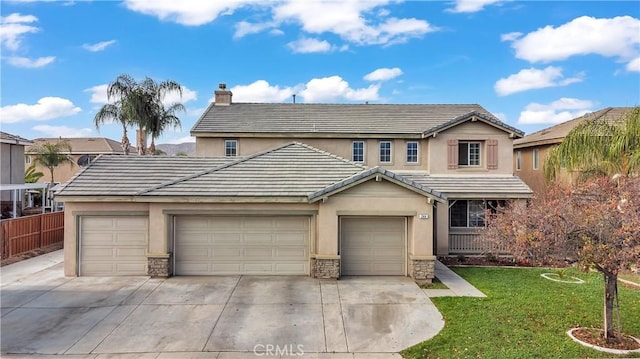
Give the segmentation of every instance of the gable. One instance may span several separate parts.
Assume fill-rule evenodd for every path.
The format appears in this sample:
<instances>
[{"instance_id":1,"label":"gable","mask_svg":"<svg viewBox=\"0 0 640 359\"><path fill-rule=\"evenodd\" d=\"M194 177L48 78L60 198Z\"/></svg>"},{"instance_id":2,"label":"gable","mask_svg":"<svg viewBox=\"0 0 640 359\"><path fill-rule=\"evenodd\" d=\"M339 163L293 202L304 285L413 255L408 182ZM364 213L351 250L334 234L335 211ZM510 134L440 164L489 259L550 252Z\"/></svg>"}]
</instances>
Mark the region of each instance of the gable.
<instances>
[{"instance_id":1,"label":"gable","mask_svg":"<svg viewBox=\"0 0 640 359\"><path fill-rule=\"evenodd\" d=\"M424 197L424 196L408 189L393 183L392 183L385 179L376 180L375 178L372 178L367 181L347 189L339 193L334 196L345 197L372 198L405 198Z\"/></svg>"}]
</instances>

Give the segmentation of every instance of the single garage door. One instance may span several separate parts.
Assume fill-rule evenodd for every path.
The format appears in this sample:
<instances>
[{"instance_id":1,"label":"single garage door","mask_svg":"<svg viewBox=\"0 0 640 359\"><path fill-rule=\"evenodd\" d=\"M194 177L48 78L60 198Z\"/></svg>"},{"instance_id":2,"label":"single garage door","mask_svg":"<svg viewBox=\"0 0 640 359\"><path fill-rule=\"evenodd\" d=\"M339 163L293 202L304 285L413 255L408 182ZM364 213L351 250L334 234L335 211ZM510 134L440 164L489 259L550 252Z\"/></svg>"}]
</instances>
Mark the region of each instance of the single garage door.
<instances>
[{"instance_id":1,"label":"single garage door","mask_svg":"<svg viewBox=\"0 0 640 359\"><path fill-rule=\"evenodd\" d=\"M310 218L305 216L269 217L242 216L177 216L175 220L175 274L180 275L254 274L278 275L309 274L309 228Z\"/></svg>"},{"instance_id":2,"label":"single garage door","mask_svg":"<svg viewBox=\"0 0 640 359\"><path fill-rule=\"evenodd\" d=\"M405 226L405 217L370 217L354 218L342 217L340 222L341 258L341 275L405 275Z\"/></svg>"},{"instance_id":3,"label":"single garage door","mask_svg":"<svg viewBox=\"0 0 640 359\"><path fill-rule=\"evenodd\" d=\"M140 216L82 216L80 220L80 264L79 271L81 276L110 276L147 275L147 264L146 251L148 239L148 218Z\"/></svg>"}]
</instances>

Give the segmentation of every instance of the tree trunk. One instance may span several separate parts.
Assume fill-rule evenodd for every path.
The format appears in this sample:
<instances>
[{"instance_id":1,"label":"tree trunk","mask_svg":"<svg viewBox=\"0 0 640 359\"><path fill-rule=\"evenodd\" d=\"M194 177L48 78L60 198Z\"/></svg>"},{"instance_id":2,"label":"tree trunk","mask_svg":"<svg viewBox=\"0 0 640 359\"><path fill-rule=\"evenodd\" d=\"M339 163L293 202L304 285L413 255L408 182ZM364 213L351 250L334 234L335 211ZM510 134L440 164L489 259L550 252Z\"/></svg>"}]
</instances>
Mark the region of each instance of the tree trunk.
<instances>
[{"instance_id":1,"label":"tree trunk","mask_svg":"<svg viewBox=\"0 0 640 359\"><path fill-rule=\"evenodd\" d=\"M154 138L152 136L152 138L148 153L151 155L155 155L155 152L156 150Z\"/></svg>"},{"instance_id":2,"label":"tree trunk","mask_svg":"<svg viewBox=\"0 0 640 359\"><path fill-rule=\"evenodd\" d=\"M54 171L53 167L49 167L50 175L51 179L51 183L55 182L54 181Z\"/></svg>"},{"instance_id":3,"label":"tree trunk","mask_svg":"<svg viewBox=\"0 0 640 359\"><path fill-rule=\"evenodd\" d=\"M123 150L124 155L128 155L130 150L130 143L128 138L127 135L126 127L123 127L123 136L121 141L121 145Z\"/></svg>"},{"instance_id":4,"label":"tree trunk","mask_svg":"<svg viewBox=\"0 0 640 359\"><path fill-rule=\"evenodd\" d=\"M615 338L613 322L613 314L614 302L616 298L617 294L617 274L604 273L605 287L604 296L605 294L604 307L604 325L605 339Z\"/></svg>"},{"instance_id":5,"label":"tree trunk","mask_svg":"<svg viewBox=\"0 0 640 359\"><path fill-rule=\"evenodd\" d=\"M143 128L141 127L140 127L137 132L137 142L138 146L137 150L139 155L145 155L146 153L146 134Z\"/></svg>"}]
</instances>

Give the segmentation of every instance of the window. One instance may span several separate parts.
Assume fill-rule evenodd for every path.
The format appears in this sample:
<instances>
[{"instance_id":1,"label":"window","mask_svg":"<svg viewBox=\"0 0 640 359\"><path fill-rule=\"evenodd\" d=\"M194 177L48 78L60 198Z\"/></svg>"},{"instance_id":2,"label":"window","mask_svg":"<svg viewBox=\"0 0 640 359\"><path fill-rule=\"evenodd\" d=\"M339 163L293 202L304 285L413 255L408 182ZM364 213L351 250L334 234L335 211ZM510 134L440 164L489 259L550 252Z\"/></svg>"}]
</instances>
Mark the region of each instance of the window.
<instances>
[{"instance_id":1,"label":"window","mask_svg":"<svg viewBox=\"0 0 640 359\"><path fill-rule=\"evenodd\" d=\"M506 205L504 201L492 200L456 200L449 206L450 228L471 228L484 227L485 223L485 215L487 210L495 213L498 207Z\"/></svg>"},{"instance_id":2,"label":"window","mask_svg":"<svg viewBox=\"0 0 640 359\"><path fill-rule=\"evenodd\" d=\"M517 151L516 154L516 170L521 170L521 151Z\"/></svg>"},{"instance_id":3,"label":"window","mask_svg":"<svg viewBox=\"0 0 640 359\"><path fill-rule=\"evenodd\" d=\"M31 162L31 156L27 156L29 155L25 156L25 162L26 164L30 164Z\"/></svg>"},{"instance_id":4,"label":"window","mask_svg":"<svg viewBox=\"0 0 640 359\"><path fill-rule=\"evenodd\" d=\"M406 159L407 163L418 163L418 142L407 142L407 155Z\"/></svg>"},{"instance_id":5,"label":"window","mask_svg":"<svg viewBox=\"0 0 640 359\"><path fill-rule=\"evenodd\" d=\"M354 141L352 144L352 161L355 162L364 162L364 142L362 141Z\"/></svg>"},{"instance_id":6,"label":"window","mask_svg":"<svg viewBox=\"0 0 640 359\"><path fill-rule=\"evenodd\" d=\"M389 141L381 141L379 145L379 162L383 163L387 163L391 162L391 142Z\"/></svg>"},{"instance_id":7,"label":"window","mask_svg":"<svg viewBox=\"0 0 640 359\"><path fill-rule=\"evenodd\" d=\"M538 170L539 168L539 153L538 149L533 149L533 170Z\"/></svg>"},{"instance_id":8,"label":"window","mask_svg":"<svg viewBox=\"0 0 640 359\"><path fill-rule=\"evenodd\" d=\"M236 140L225 140L225 156L228 157L233 157L237 156L238 141Z\"/></svg>"},{"instance_id":9,"label":"window","mask_svg":"<svg viewBox=\"0 0 640 359\"><path fill-rule=\"evenodd\" d=\"M85 167L87 166L97 158L97 155L81 155L76 162L79 167Z\"/></svg>"},{"instance_id":10,"label":"window","mask_svg":"<svg viewBox=\"0 0 640 359\"><path fill-rule=\"evenodd\" d=\"M480 142L459 142L458 147L458 166L480 166Z\"/></svg>"}]
</instances>

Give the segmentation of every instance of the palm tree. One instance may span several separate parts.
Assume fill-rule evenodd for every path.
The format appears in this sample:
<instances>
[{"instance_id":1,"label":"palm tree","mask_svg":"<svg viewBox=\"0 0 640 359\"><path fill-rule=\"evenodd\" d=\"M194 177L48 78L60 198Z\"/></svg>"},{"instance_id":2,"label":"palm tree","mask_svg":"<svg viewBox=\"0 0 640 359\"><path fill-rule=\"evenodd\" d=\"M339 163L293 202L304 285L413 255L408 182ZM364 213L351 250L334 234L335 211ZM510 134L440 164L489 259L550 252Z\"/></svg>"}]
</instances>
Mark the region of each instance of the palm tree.
<instances>
[{"instance_id":1,"label":"palm tree","mask_svg":"<svg viewBox=\"0 0 640 359\"><path fill-rule=\"evenodd\" d=\"M185 111L185 107L180 103L173 104L169 108L165 108L161 102L157 108L157 113L150 117L147 126L147 130L151 137L151 143L149 149L149 153L155 153L155 139L160 137L167 127L178 128L181 126L180 119L174 114L178 111Z\"/></svg>"},{"instance_id":2,"label":"palm tree","mask_svg":"<svg viewBox=\"0 0 640 359\"><path fill-rule=\"evenodd\" d=\"M50 182L54 183L54 169L58 166L66 163L73 167L74 163L73 159L65 152L71 153L71 145L66 141L59 141L55 143L47 142L31 147L28 153L33 156L33 162L49 169L50 175Z\"/></svg>"},{"instance_id":3,"label":"palm tree","mask_svg":"<svg viewBox=\"0 0 640 359\"><path fill-rule=\"evenodd\" d=\"M112 104L105 104L96 114L94 118L94 123L97 129L103 124L108 122L115 121L121 124L123 131L123 136L121 142L124 155L128 155L130 150L130 142L127 136L127 129L132 120L123 113L122 102L123 101L119 100Z\"/></svg>"},{"instance_id":4,"label":"palm tree","mask_svg":"<svg viewBox=\"0 0 640 359\"><path fill-rule=\"evenodd\" d=\"M32 161L32 164L26 169L25 174L24 182L27 183L36 183L39 179L43 177L44 175L42 172L38 171L36 173L36 163Z\"/></svg>"},{"instance_id":5,"label":"palm tree","mask_svg":"<svg viewBox=\"0 0 640 359\"><path fill-rule=\"evenodd\" d=\"M147 77L140 83L136 82L134 78L126 74L122 74L117 77L115 81L109 84L107 91L107 95L110 100L117 100L116 105L121 111L116 113L115 108L106 108L104 114L105 118L98 121L97 125L105 119L117 119L123 126L123 142L125 142L127 126L134 124L138 125L138 154L146 154L146 140L144 134L151 133L153 146L154 134L160 134L167 126L179 127L179 120L175 115L175 111L185 108L181 105L171 112L174 105L165 110L162 102L168 93L176 91L182 96L182 86L177 82L170 80L159 82ZM164 118L167 113L174 118Z\"/></svg>"},{"instance_id":6,"label":"palm tree","mask_svg":"<svg viewBox=\"0 0 640 359\"><path fill-rule=\"evenodd\" d=\"M640 107L635 107L620 121L609 122L605 120L593 119L586 120L572 130L558 146L553 147L550 151L544 166L545 177L550 180L557 178L562 168L566 168L569 171L580 171L585 178L598 175L611 176L616 174L627 176L640 173Z\"/></svg>"}]
</instances>

